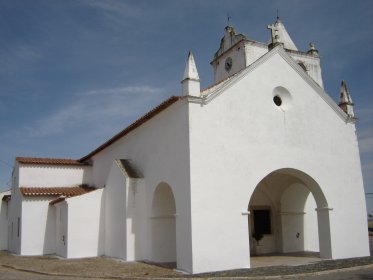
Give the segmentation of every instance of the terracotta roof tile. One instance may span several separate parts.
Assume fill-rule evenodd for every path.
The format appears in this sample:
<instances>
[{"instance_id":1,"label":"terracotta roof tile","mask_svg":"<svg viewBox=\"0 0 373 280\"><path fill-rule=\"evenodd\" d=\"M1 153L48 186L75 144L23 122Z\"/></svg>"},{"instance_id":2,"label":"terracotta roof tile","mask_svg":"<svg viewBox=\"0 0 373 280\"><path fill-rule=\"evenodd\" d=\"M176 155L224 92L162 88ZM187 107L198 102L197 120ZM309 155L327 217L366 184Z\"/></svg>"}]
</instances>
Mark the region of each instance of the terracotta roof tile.
<instances>
[{"instance_id":1,"label":"terracotta roof tile","mask_svg":"<svg viewBox=\"0 0 373 280\"><path fill-rule=\"evenodd\" d=\"M118 140L143 124L164 110L173 104L177 101L183 98L182 96L172 96L166 100L162 103L141 117L126 128L114 136L106 142L90 153L79 160L81 162L83 162L89 159L94 155L98 153Z\"/></svg>"},{"instance_id":2,"label":"terracotta roof tile","mask_svg":"<svg viewBox=\"0 0 373 280\"><path fill-rule=\"evenodd\" d=\"M83 163L77 160L69 159L48 158L42 158L24 157L18 157L17 156L16 161L23 164L31 164L50 165L71 165L75 166L75 165L79 166L83 165L87 165L87 163Z\"/></svg>"},{"instance_id":3,"label":"terracotta roof tile","mask_svg":"<svg viewBox=\"0 0 373 280\"><path fill-rule=\"evenodd\" d=\"M96 189L85 185L80 185L82 186L68 187L20 187L20 190L23 196L61 196L70 197L84 194L94 190Z\"/></svg>"}]
</instances>

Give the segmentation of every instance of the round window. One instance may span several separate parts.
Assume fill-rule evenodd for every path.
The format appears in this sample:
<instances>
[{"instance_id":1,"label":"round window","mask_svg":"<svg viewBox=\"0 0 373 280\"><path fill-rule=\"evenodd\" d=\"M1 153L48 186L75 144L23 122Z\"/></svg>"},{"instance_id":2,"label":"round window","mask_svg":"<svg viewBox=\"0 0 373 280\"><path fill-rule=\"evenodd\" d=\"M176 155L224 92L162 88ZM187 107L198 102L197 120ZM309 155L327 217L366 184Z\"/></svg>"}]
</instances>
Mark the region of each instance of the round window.
<instances>
[{"instance_id":1,"label":"round window","mask_svg":"<svg viewBox=\"0 0 373 280\"><path fill-rule=\"evenodd\" d=\"M277 95L273 97L273 100L276 105L277 106L281 106L282 102L282 99L278 96Z\"/></svg>"},{"instance_id":2,"label":"round window","mask_svg":"<svg viewBox=\"0 0 373 280\"><path fill-rule=\"evenodd\" d=\"M279 86L274 88L272 93L273 99L273 101L277 108L281 109L282 111L290 109L292 104L292 97L289 91L285 88L281 86Z\"/></svg>"}]
</instances>

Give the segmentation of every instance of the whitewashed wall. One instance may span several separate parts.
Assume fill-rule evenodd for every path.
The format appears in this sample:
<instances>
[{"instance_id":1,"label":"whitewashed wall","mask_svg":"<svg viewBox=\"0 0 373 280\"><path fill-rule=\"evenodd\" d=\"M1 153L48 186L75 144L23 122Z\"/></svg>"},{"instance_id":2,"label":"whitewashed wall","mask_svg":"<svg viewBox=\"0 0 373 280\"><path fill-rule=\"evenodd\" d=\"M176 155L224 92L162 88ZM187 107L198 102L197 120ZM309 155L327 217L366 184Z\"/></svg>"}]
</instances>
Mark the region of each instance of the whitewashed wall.
<instances>
[{"instance_id":1,"label":"whitewashed wall","mask_svg":"<svg viewBox=\"0 0 373 280\"><path fill-rule=\"evenodd\" d=\"M321 69L320 58L311 56L297 52L292 52L288 54L297 62L297 63L302 62L305 66L307 70L307 74L311 77L323 88L322 70Z\"/></svg>"},{"instance_id":2,"label":"whitewashed wall","mask_svg":"<svg viewBox=\"0 0 373 280\"><path fill-rule=\"evenodd\" d=\"M22 215L20 216L21 222L20 234L21 238L21 249L20 254L25 255L39 255L55 253L56 251L56 217L55 208L48 203L55 198L53 197L35 197L29 198L23 198L22 207ZM17 236L17 226L15 228L15 236Z\"/></svg>"},{"instance_id":3,"label":"whitewashed wall","mask_svg":"<svg viewBox=\"0 0 373 280\"><path fill-rule=\"evenodd\" d=\"M304 235L305 243L305 251L315 252L319 252L320 248L319 247L319 242L317 214L316 210L317 206L314 197L310 194L307 199L304 211L305 212L304 223L304 231L305 237Z\"/></svg>"},{"instance_id":4,"label":"whitewashed wall","mask_svg":"<svg viewBox=\"0 0 373 280\"><path fill-rule=\"evenodd\" d=\"M19 187L63 187L75 185L80 184L92 184L91 170L91 166L68 166L46 165L31 165L19 164Z\"/></svg>"},{"instance_id":5,"label":"whitewashed wall","mask_svg":"<svg viewBox=\"0 0 373 280\"><path fill-rule=\"evenodd\" d=\"M8 213L9 209L8 202L6 202L2 200L5 195L10 195L10 191L5 191L0 193L0 250L7 250L8 248L8 230L9 232L8 223Z\"/></svg>"},{"instance_id":6,"label":"whitewashed wall","mask_svg":"<svg viewBox=\"0 0 373 280\"><path fill-rule=\"evenodd\" d=\"M245 52L246 66L250 65L262 56L268 52L268 48L266 45L254 42L248 41L246 42L245 43Z\"/></svg>"},{"instance_id":7,"label":"whitewashed wall","mask_svg":"<svg viewBox=\"0 0 373 280\"><path fill-rule=\"evenodd\" d=\"M56 254L62 257L67 257L68 239L68 207L66 201L57 204L55 204L56 212Z\"/></svg>"},{"instance_id":8,"label":"whitewashed wall","mask_svg":"<svg viewBox=\"0 0 373 280\"><path fill-rule=\"evenodd\" d=\"M257 185L262 179L275 170L283 168L292 168L300 170L312 177L321 187L330 208L331 231L332 257L337 258L364 256L369 255L364 195L360 163L354 125L346 123L320 96L314 89L301 78L279 54L275 54L237 82L232 79L224 92L206 105L190 104L191 198L193 253L193 272L198 272L246 267L250 266L247 220L241 213L246 209L252 193ZM280 85L290 91L289 102L280 108L273 103L274 89ZM352 222L346 231L345 220Z\"/></svg>"},{"instance_id":9,"label":"whitewashed wall","mask_svg":"<svg viewBox=\"0 0 373 280\"><path fill-rule=\"evenodd\" d=\"M105 187L105 255L112 257L120 258L129 261L144 259L146 257L145 252L145 248L142 244L146 236L145 232L146 226L145 220L147 219L145 203L145 188L142 179L129 178L118 166L116 162L113 162Z\"/></svg>"},{"instance_id":10,"label":"whitewashed wall","mask_svg":"<svg viewBox=\"0 0 373 280\"><path fill-rule=\"evenodd\" d=\"M246 64L245 57L245 51L244 42L240 42L228 53L223 54L219 59L219 63L214 64L214 82L216 83L221 81L222 80L246 67L245 62ZM226 71L225 66L225 62L228 57L232 57L231 58L233 62L232 67L230 71Z\"/></svg>"},{"instance_id":11,"label":"whitewashed wall","mask_svg":"<svg viewBox=\"0 0 373 280\"><path fill-rule=\"evenodd\" d=\"M104 254L104 210L102 206L104 206L103 189L99 189L80 196L68 198L66 200L68 209L67 240L67 258L73 258L92 257Z\"/></svg>"},{"instance_id":12,"label":"whitewashed wall","mask_svg":"<svg viewBox=\"0 0 373 280\"><path fill-rule=\"evenodd\" d=\"M150 226L151 208L154 190L160 182L166 182L172 189L175 196L177 216L176 220L177 250L177 264L178 268L186 271L192 271L192 257L191 234L189 179L189 156L188 115L188 110L185 101L179 101L160 113L137 129L93 157L93 173L94 183L99 186L105 184L109 174L112 164L115 159L131 159L145 177L144 181L146 213L146 218L141 222L145 223L146 231L140 232L137 230L132 233L132 239L136 240L136 246L141 247L144 252L140 257L147 259L153 259L152 247L150 243L151 237ZM138 205L132 205L137 208Z\"/></svg>"},{"instance_id":13,"label":"whitewashed wall","mask_svg":"<svg viewBox=\"0 0 373 280\"><path fill-rule=\"evenodd\" d=\"M126 232L127 200L127 196L128 180L118 166L114 160L105 185L105 255L112 257L119 258L127 260L127 236Z\"/></svg>"},{"instance_id":14,"label":"whitewashed wall","mask_svg":"<svg viewBox=\"0 0 373 280\"><path fill-rule=\"evenodd\" d=\"M8 249L10 252L20 254L21 239L15 234L15 229L17 225L17 221L18 217L21 217L21 211L22 207L21 200L21 195L18 187L19 177L19 170L16 163L14 170L13 168L12 178L11 199L8 204Z\"/></svg>"},{"instance_id":15,"label":"whitewashed wall","mask_svg":"<svg viewBox=\"0 0 373 280\"><path fill-rule=\"evenodd\" d=\"M8 250L13 253L20 254L21 252L21 236L18 236L17 232L18 222L18 218L22 219L22 206L21 199L22 201L22 196L18 188L14 184L11 190L11 200L8 205L8 229L9 227L8 236ZM20 226L22 227L22 223Z\"/></svg>"},{"instance_id":16,"label":"whitewashed wall","mask_svg":"<svg viewBox=\"0 0 373 280\"><path fill-rule=\"evenodd\" d=\"M281 199L282 230L283 252L317 251L319 246L317 218L315 208L317 207L315 203L312 195L305 185L300 183L296 183L290 185L285 191Z\"/></svg>"}]
</instances>

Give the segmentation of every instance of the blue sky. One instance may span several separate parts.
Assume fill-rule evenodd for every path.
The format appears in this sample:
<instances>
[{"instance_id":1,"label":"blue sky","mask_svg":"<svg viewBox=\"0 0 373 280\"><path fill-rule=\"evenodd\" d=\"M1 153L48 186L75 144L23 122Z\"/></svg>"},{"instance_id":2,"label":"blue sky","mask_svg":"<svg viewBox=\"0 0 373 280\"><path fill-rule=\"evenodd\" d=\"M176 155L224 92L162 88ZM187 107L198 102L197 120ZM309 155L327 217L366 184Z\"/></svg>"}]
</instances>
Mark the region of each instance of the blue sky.
<instances>
[{"instance_id":1,"label":"blue sky","mask_svg":"<svg viewBox=\"0 0 373 280\"><path fill-rule=\"evenodd\" d=\"M203 88L212 83L213 72L209 63L218 47L226 25L228 12L237 32L244 34L250 39L267 43L270 33L265 27L275 21L277 8L281 19L299 50L307 51L309 42L314 42L322 57L323 77L326 91L337 102L341 80L345 78L355 104L355 111L359 119L357 126L366 192L373 192L373 95L371 83L373 76L373 0L329 0L245 1L233 0L177 1L55 0L0 0L0 189L7 189L15 156L79 158L85 155L147 111L171 95L179 95L181 90L180 83L188 51L193 51ZM373 195L368 200L373 214Z\"/></svg>"}]
</instances>

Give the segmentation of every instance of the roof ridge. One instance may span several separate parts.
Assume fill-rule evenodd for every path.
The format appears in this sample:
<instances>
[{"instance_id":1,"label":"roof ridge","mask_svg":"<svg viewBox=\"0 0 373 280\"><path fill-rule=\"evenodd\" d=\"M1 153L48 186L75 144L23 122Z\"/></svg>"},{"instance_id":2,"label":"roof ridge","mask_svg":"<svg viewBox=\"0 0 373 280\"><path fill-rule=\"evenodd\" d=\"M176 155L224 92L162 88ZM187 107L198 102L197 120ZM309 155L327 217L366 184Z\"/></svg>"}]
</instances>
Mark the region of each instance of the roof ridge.
<instances>
[{"instance_id":1,"label":"roof ridge","mask_svg":"<svg viewBox=\"0 0 373 280\"><path fill-rule=\"evenodd\" d=\"M16 157L16 161L23 164L35 164L54 165L87 165L87 163L80 162L80 161L75 159L59 158L39 157Z\"/></svg>"}]
</instances>

